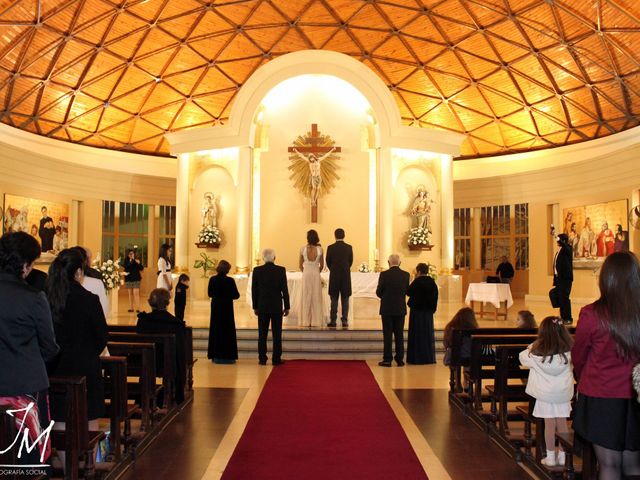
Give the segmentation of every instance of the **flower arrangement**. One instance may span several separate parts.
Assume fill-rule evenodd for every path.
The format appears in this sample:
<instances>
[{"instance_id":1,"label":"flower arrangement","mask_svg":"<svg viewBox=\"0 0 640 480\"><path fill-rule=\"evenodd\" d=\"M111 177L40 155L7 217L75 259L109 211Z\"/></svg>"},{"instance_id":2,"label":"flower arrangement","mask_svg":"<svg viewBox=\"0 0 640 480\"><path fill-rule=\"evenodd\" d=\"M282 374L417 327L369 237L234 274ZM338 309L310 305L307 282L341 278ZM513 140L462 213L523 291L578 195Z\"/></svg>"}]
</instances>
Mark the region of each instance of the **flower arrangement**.
<instances>
[{"instance_id":1,"label":"flower arrangement","mask_svg":"<svg viewBox=\"0 0 640 480\"><path fill-rule=\"evenodd\" d=\"M198 235L198 242L206 244L219 244L221 241L221 235L219 229L215 227L211 226L204 226L200 231Z\"/></svg>"},{"instance_id":2,"label":"flower arrangement","mask_svg":"<svg viewBox=\"0 0 640 480\"><path fill-rule=\"evenodd\" d=\"M434 281L436 281L438 276L437 272L437 268L432 264L427 264L428 268L428 271L427 276L431 277Z\"/></svg>"},{"instance_id":3,"label":"flower arrangement","mask_svg":"<svg viewBox=\"0 0 640 480\"><path fill-rule=\"evenodd\" d=\"M200 254L201 259L194 261L194 268L203 268L203 277L207 277L207 273L214 270L217 265L218 261L214 258L210 258L205 252Z\"/></svg>"},{"instance_id":4,"label":"flower arrangement","mask_svg":"<svg viewBox=\"0 0 640 480\"><path fill-rule=\"evenodd\" d=\"M430 246L431 231L430 229L421 227L414 227L409 231L408 242L408 246Z\"/></svg>"},{"instance_id":5,"label":"flower arrangement","mask_svg":"<svg viewBox=\"0 0 640 480\"><path fill-rule=\"evenodd\" d=\"M116 259L115 261L111 260L108 260L100 265L99 270L102 276L102 280L106 291L110 291L117 288L122 284L123 280L123 275L119 272L120 266L120 259Z\"/></svg>"},{"instance_id":6,"label":"flower arrangement","mask_svg":"<svg viewBox=\"0 0 640 480\"><path fill-rule=\"evenodd\" d=\"M358 272L363 273L370 273L371 271L369 267L368 263L364 262L358 266Z\"/></svg>"}]
</instances>

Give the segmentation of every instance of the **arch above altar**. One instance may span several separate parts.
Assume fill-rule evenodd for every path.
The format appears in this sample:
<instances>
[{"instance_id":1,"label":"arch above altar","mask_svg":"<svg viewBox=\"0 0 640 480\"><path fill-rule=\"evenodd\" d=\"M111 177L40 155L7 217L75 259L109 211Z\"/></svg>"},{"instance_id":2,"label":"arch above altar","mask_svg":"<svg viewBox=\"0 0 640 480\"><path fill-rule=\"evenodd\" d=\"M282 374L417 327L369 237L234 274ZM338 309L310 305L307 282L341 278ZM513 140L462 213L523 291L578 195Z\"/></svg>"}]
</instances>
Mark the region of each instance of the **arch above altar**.
<instances>
[{"instance_id":1,"label":"arch above altar","mask_svg":"<svg viewBox=\"0 0 640 480\"><path fill-rule=\"evenodd\" d=\"M324 123L338 144L345 145L344 154L353 162L358 162L358 175L368 174L368 181L358 183L363 190L358 195L368 198L368 211L357 216L368 220L359 227L368 238L362 240L362 261L376 264L395 251L412 258L408 266L426 260L445 272L453 266L453 194L452 157L458 155L464 135L448 132L405 125L391 88L363 63L345 54L321 50L305 50L281 56L260 67L238 91L226 123L167 134L172 154L178 155L176 237L176 265L187 269L195 253L192 241L198 227L190 218L201 203L200 189L206 188L198 178L204 172L221 182L220 186L228 197L221 200L233 203L233 220L223 214L220 228L228 232L220 248L225 258L232 260L238 272L246 272L256 260L257 252L262 246L259 233L267 231L260 224L260 191L270 185L260 178L260 163L271 165L263 174L274 168L286 168L287 151L275 131L287 129L286 136L292 141L314 122L317 115L307 114L308 118L295 118L298 123L272 115L264 121L264 98L285 81L310 76L339 79L358 91L369 105L366 116L356 119L352 129L340 128L340 112L334 112L333 120ZM418 184L429 184L438 191L431 192L437 206L433 221L433 252L409 253L405 236L411 221L406 211ZM327 96L319 109L342 108ZM213 172L219 167L228 173L228 184ZM299 230L314 226L305 220L299 220ZM348 200L347 191L336 193L343 202ZM295 210L297 199L292 192L291 208ZM334 227L320 225L326 229L325 240ZM305 116L305 111L298 106L297 115ZM351 181L348 176L340 180L347 184ZM298 218L293 210L290 218ZM325 208L325 220L330 215Z\"/></svg>"}]
</instances>

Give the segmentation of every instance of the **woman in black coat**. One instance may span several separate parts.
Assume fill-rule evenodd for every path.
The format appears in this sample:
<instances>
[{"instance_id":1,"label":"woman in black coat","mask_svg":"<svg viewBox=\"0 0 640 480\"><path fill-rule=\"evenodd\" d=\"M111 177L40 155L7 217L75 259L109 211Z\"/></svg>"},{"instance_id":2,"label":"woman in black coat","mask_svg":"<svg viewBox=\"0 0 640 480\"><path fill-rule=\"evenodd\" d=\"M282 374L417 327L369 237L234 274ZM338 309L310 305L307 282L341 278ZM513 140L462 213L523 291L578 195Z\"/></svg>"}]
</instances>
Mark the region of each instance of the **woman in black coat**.
<instances>
[{"instance_id":1,"label":"woman in black coat","mask_svg":"<svg viewBox=\"0 0 640 480\"><path fill-rule=\"evenodd\" d=\"M408 337L407 362L411 364L436 364L435 353L434 314L437 308L438 296L438 288L434 280L428 276L428 266L424 263L419 263L416 267L416 277L409 287L407 294L409 298L408 304L410 311Z\"/></svg>"},{"instance_id":2,"label":"woman in black coat","mask_svg":"<svg viewBox=\"0 0 640 480\"><path fill-rule=\"evenodd\" d=\"M150 313L144 312L138 313L138 319L136 327L137 333L146 334L174 334L176 338L176 361L175 394L174 396L176 403L181 404L184 400L184 392L186 377L185 332L185 322L177 318L166 310L170 302L170 292L163 288L158 288L153 290L150 294L148 302L152 309ZM156 359L156 365L157 371L163 371L163 358L157 354Z\"/></svg>"},{"instance_id":3,"label":"woman in black coat","mask_svg":"<svg viewBox=\"0 0 640 480\"><path fill-rule=\"evenodd\" d=\"M233 301L240 297L237 287L233 278L228 277L231 266L227 261L221 260L216 269L218 274L209 280L208 289L208 294L211 300L210 334L208 348L208 358L215 363L221 363L225 364L234 363L238 357Z\"/></svg>"},{"instance_id":4,"label":"woman in black coat","mask_svg":"<svg viewBox=\"0 0 640 480\"><path fill-rule=\"evenodd\" d=\"M81 287L84 276L84 259L76 248L62 250L51 265L46 285L47 295L52 313L56 340L60 348L60 353L50 366L50 376L86 376L88 419L93 421L104 414L104 387L99 357L106 348L108 336L106 320L98 296ZM51 417L57 421L64 421L66 409L63 396L51 395Z\"/></svg>"}]
</instances>

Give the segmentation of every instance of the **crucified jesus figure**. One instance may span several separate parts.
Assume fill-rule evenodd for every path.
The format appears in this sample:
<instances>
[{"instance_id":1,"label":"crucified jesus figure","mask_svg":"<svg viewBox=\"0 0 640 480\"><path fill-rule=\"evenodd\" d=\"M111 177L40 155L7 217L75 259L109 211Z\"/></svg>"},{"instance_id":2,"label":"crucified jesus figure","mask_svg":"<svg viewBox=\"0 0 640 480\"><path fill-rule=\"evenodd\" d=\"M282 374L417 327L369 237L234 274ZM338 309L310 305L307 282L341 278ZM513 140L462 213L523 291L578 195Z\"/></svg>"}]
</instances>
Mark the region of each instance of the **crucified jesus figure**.
<instances>
[{"instance_id":1,"label":"crucified jesus figure","mask_svg":"<svg viewBox=\"0 0 640 480\"><path fill-rule=\"evenodd\" d=\"M318 157L315 154L311 153L304 155L294 148L292 151L300 158L307 162L308 162L311 176L311 201L313 206L317 205L317 199L318 199L322 181L321 170L321 162L335 151L337 149L334 147L322 156Z\"/></svg>"}]
</instances>

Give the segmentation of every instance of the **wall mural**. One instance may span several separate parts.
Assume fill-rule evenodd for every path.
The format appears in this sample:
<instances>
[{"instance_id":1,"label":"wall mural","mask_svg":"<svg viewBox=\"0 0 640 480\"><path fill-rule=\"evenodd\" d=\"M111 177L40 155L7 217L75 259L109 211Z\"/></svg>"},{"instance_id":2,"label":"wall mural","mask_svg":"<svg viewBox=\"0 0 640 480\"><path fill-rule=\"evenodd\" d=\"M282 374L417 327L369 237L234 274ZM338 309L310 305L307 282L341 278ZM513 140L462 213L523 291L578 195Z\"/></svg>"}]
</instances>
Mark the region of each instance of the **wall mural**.
<instances>
[{"instance_id":1,"label":"wall mural","mask_svg":"<svg viewBox=\"0 0 640 480\"><path fill-rule=\"evenodd\" d=\"M68 246L69 228L69 205L65 203L59 203L13 195L5 194L4 199L4 207L3 229L4 233L22 231L29 233L40 243L43 252L47 252L55 254Z\"/></svg>"},{"instance_id":2,"label":"wall mural","mask_svg":"<svg viewBox=\"0 0 640 480\"><path fill-rule=\"evenodd\" d=\"M604 260L606 256L616 251L629 250L628 219L628 213L627 200L616 201L563 209L563 224L562 231L567 234L574 253L574 268L597 268Z\"/></svg>"}]
</instances>

